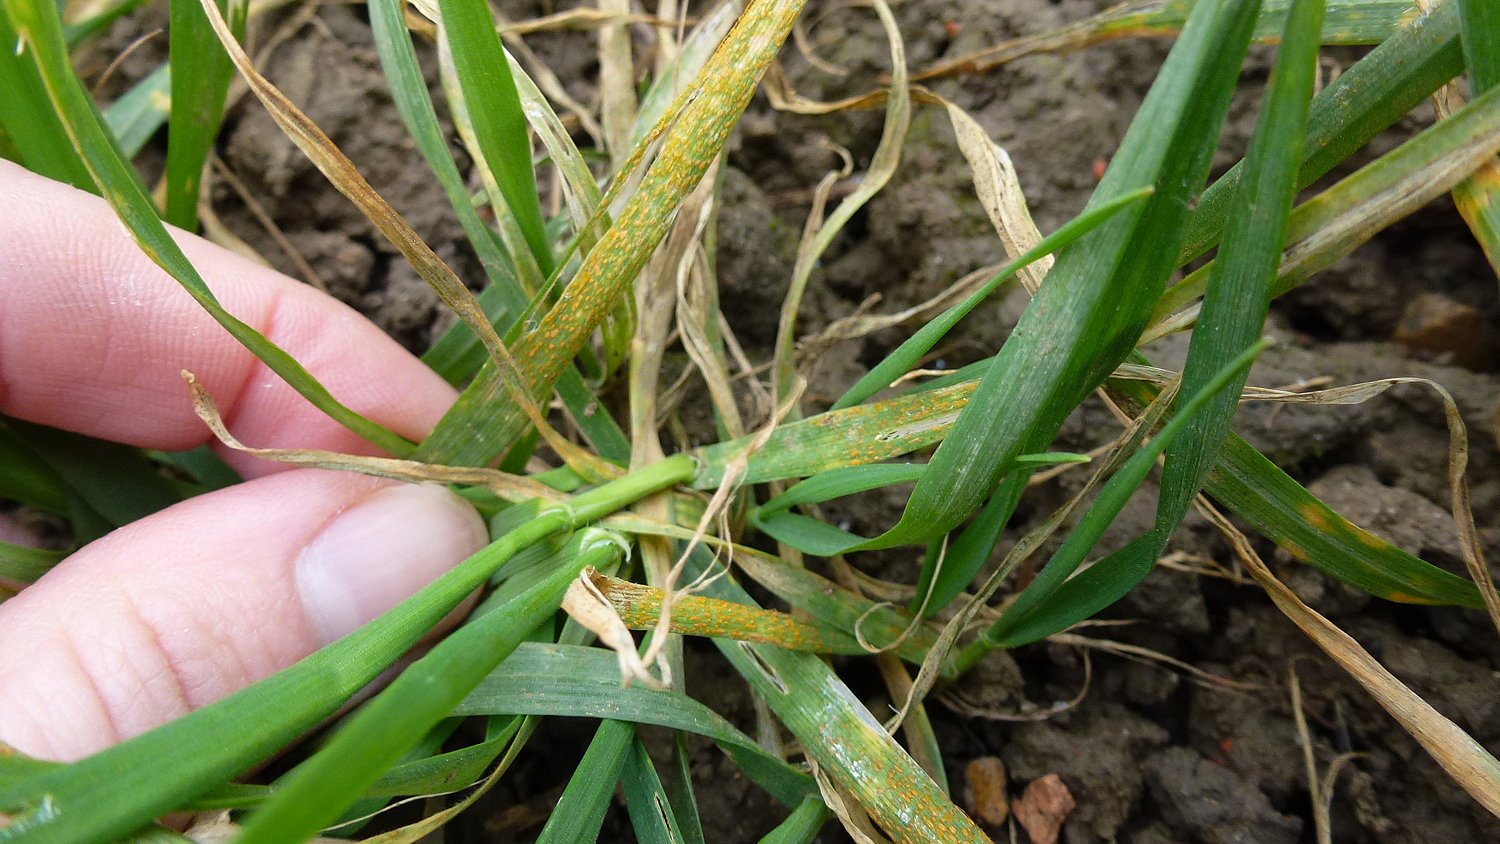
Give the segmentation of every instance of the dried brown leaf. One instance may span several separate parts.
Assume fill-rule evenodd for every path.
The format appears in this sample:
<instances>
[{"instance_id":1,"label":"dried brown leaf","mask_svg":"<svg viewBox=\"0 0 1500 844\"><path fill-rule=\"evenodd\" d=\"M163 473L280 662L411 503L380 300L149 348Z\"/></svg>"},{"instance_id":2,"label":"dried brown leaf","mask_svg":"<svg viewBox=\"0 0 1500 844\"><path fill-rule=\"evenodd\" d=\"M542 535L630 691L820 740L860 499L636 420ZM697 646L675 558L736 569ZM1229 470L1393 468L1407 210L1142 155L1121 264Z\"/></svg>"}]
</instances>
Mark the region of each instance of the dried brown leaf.
<instances>
[{"instance_id":1,"label":"dried brown leaf","mask_svg":"<svg viewBox=\"0 0 1500 844\"><path fill-rule=\"evenodd\" d=\"M596 635L601 643L615 651L619 663L623 685L628 687L634 681L655 689L663 688L663 684L650 674L645 662L637 652L637 647L629 629L606 596L600 590L595 578L602 577L591 567L586 567L568 587L561 605L571 618Z\"/></svg>"},{"instance_id":2,"label":"dried brown leaf","mask_svg":"<svg viewBox=\"0 0 1500 844\"><path fill-rule=\"evenodd\" d=\"M569 496L530 479L488 468L454 467L401 459L353 455L315 449L284 449L251 447L241 442L228 431L214 401L192 373L185 370L180 373L188 387L195 411L219 441L230 448L259 458L289 465L345 471L415 483L429 482L483 487L504 500L515 502L537 499L545 501L565 501Z\"/></svg>"},{"instance_id":3,"label":"dried brown leaf","mask_svg":"<svg viewBox=\"0 0 1500 844\"><path fill-rule=\"evenodd\" d=\"M1453 722L1445 717L1383 667L1358 642L1319 613L1307 606L1292 590L1279 581L1261 559L1245 535L1200 497L1197 503L1200 510L1229 541L1238 558L1279 609L1320 648L1353 677L1413 737L1454 780L1490 812L1500 817L1500 762Z\"/></svg>"}]
</instances>

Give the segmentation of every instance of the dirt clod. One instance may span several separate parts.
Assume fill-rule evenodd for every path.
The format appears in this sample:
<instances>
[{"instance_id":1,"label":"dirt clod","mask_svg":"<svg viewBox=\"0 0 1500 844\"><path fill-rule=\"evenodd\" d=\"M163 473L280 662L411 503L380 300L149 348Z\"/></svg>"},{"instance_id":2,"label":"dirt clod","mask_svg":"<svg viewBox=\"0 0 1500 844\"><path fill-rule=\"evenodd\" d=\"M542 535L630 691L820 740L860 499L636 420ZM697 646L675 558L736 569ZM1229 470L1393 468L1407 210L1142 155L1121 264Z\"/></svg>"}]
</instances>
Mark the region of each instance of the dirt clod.
<instances>
[{"instance_id":1,"label":"dirt clod","mask_svg":"<svg viewBox=\"0 0 1500 844\"><path fill-rule=\"evenodd\" d=\"M965 802L970 813L985 823L995 827L1003 824L1009 815L1010 807L1007 791L1007 779L1004 763L999 757L987 756L972 760L964 769L965 791Z\"/></svg>"},{"instance_id":2,"label":"dirt clod","mask_svg":"<svg viewBox=\"0 0 1500 844\"><path fill-rule=\"evenodd\" d=\"M1050 774L1030 783L1015 804L1014 809L1017 820L1027 832L1033 844L1056 844L1063 822L1077 804L1067 788L1058 775Z\"/></svg>"},{"instance_id":3,"label":"dirt clod","mask_svg":"<svg viewBox=\"0 0 1500 844\"><path fill-rule=\"evenodd\" d=\"M1193 839L1208 844L1295 844L1300 838L1302 821L1278 813L1258 790L1230 769L1216 764L1189 748L1173 747L1158 753L1145 763L1144 768L1152 796L1171 824L1187 829Z\"/></svg>"},{"instance_id":4,"label":"dirt clod","mask_svg":"<svg viewBox=\"0 0 1500 844\"><path fill-rule=\"evenodd\" d=\"M1013 724L1013 739L1002 752L1013 777L1034 780L1053 773L1063 776L1081 804L1066 821L1067 841L1095 841L1116 836L1145 790L1139 760L1168 741L1169 733L1155 723L1118 704L1101 700L1097 706L1087 706L1047 721Z\"/></svg>"}]
</instances>

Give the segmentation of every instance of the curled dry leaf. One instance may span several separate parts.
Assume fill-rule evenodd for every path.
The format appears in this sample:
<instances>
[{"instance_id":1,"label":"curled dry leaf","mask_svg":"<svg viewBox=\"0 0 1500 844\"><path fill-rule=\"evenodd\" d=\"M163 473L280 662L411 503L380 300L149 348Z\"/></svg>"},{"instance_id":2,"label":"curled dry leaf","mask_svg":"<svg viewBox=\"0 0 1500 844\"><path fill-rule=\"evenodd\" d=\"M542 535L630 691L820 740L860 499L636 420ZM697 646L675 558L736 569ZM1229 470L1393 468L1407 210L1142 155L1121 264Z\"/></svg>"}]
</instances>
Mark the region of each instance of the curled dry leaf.
<instances>
[{"instance_id":1,"label":"curled dry leaf","mask_svg":"<svg viewBox=\"0 0 1500 844\"><path fill-rule=\"evenodd\" d=\"M840 822L846 832L857 844L891 844L891 840L878 831L870 816L861 805L857 798L841 788L822 772L815 761L809 757L810 768L825 804Z\"/></svg>"},{"instance_id":2,"label":"curled dry leaf","mask_svg":"<svg viewBox=\"0 0 1500 844\"><path fill-rule=\"evenodd\" d=\"M973 117L953 103L944 100L960 149L972 172L977 195L1011 259L1016 259L1035 247L1043 239L1033 221L1014 166L1006 150L994 143L988 134ZM1056 259L1049 254L1019 271L1018 276L1028 293L1035 294Z\"/></svg>"},{"instance_id":3,"label":"curled dry leaf","mask_svg":"<svg viewBox=\"0 0 1500 844\"><path fill-rule=\"evenodd\" d=\"M486 468L448 466L401 459L354 455L315 449L256 448L242 443L228 431L214 401L191 372L184 370L180 374L189 389L195 412L220 442L232 449L266 460L297 466L354 472L414 483L426 482L471 485L485 488L504 500L514 502L536 499L547 501L566 501L568 496L529 478Z\"/></svg>"},{"instance_id":4,"label":"curled dry leaf","mask_svg":"<svg viewBox=\"0 0 1500 844\"><path fill-rule=\"evenodd\" d=\"M1061 826L1076 805L1075 799L1057 774L1049 774L1031 782L1013 806L1016 819L1026 830L1033 844L1054 844L1058 839Z\"/></svg>"},{"instance_id":5,"label":"curled dry leaf","mask_svg":"<svg viewBox=\"0 0 1500 844\"><path fill-rule=\"evenodd\" d=\"M568 587L561 605L571 618L598 636L601 642L616 652L624 686L636 681L654 689L660 689L664 685L650 674L646 664L637 653L637 646L629 630L593 580L597 573L592 567L586 567Z\"/></svg>"},{"instance_id":6,"label":"curled dry leaf","mask_svg":"<svg viewBox=\"0 0 1500 844\"><path fill-rule=\"evenodd\" d=\"M896 19L885 0L873 0L873 6L887 37L892 71L892 82L886 105L886 118L879 143L859 184L823 219L823 205L834 182L829 178L820 187L798 248L792 278L782 306L773 358L773 383L778 400L787 395L795 380L796 358L794 344L797 318L805 289L818 263L837 235L861 208L891 180L900 164L901 154L911 116L911 93L907 83L905 48Z\"/></svg>"}]
</instances>

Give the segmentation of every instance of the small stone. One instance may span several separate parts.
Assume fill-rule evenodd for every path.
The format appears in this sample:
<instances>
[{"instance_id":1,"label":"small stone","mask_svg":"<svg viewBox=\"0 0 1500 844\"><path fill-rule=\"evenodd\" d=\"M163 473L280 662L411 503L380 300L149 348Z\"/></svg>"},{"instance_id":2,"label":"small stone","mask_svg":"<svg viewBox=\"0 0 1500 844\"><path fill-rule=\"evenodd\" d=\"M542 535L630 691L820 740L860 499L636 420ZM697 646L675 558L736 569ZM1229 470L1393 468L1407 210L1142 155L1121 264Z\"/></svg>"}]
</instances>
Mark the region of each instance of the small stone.
<instances>
[{"instance_id":1,"label":"small stone","mask_svg":"<svg viewBox=\"0 0 1500 844\"><path fill-rule=\"evenodd\" d=\"M964 769L965 787L965 801L970 813L986 824L997 827L1003 824L1009 815L1009 802L1007 794L1007 776L1004 763L999 757L987 756L972 760Z\"/></svg>"},{"instance_id":2,"label":"small stone","mask_svg":"<svg viewBox=\"0 0 1500 844\"><path fill-rule=\"evenodd\" d=\"M1483 320L1477 309L1439 294L1430 292L1418 295L1409 302L1393 334L1394 340L1410 349L1446 358L1459 365L1475 370L1486 369L1492 357L1489 340Z\"/></svg>"},{"instance_id":3,"label":"small stone","mask_svg":"<svg viewBox=\"0 0 1500 844\"><path fill-rule=\"evenodd\" d=\"M1064 821L1076 806L1076 802L1060 777L1055 774L1049 774L1031 782L1014 805L1016 819L1027 832L1033 844L1055 844Z\"/></svg>"}]
</instances>

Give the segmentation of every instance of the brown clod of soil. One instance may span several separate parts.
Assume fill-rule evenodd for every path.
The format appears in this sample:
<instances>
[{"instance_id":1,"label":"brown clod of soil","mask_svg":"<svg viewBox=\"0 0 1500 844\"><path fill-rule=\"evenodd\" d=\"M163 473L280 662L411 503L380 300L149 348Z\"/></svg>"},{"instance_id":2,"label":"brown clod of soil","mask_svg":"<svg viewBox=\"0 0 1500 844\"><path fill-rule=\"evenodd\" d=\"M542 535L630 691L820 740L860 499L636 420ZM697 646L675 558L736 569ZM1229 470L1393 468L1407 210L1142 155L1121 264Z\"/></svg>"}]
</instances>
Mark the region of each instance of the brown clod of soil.
<instances>
[{"instance_id":1,"label":"brown clod of soil","mask_svg":"<svg viewBox=\"0 0 1500 844\"><path fill-rule=\"evenodd\" d=\"M1006 792L1007 780L1005 765L998 756L984 756L971 761L964 769L965 789L965 802L971 814L990 826L998 826L1004 823L1009 814L1009 800Z\"/></svg>"},{"instance_id":2,"label":"brown clod of soil","mask_svg":"<svg viewBox=\"0 0 1500 844\"><path fill-rule=\"evenodd\" d=\"M1189 839L1209 844L1294 844L1301 839L1301 820L1278 813L1262 792L1232 770L1214 763L1189 748L1171 747L1153 756L1143 766L1155 801L1160 806L1169 825L1188 834Z\"/></svg>"},{"instance_id":3,"label":"brown clod of soil","mask_svg":"<svg viewBox=\"0 0 1500 844\"><path fill-rule=\"evenodd\" d=\"M1484 321L1476 308L1459 302L1441 294L1428 292L1417 295L1408 304L1391 338L1411 349L1439 356L1447 356L1452 362L1473 370L1489 369L1493 356Z\"/></svg>"},{"instance_id":4,"label":"brown clod of soil","mask_svg":"<svg viewBox=\"0 0 1500 844\"><path fill-rule=\"evenodd\" d=\"M1063 823L1077 804L1071 794L1057 774L1049 774L1030 783L1014 806L1016 819L1026 830L1033 844L1056 844Z\"/></svg>"}]
</instances>

